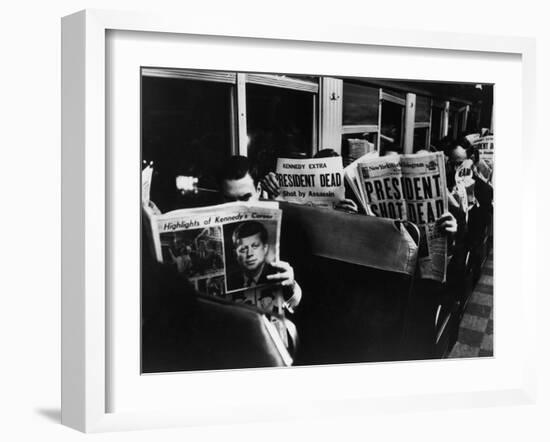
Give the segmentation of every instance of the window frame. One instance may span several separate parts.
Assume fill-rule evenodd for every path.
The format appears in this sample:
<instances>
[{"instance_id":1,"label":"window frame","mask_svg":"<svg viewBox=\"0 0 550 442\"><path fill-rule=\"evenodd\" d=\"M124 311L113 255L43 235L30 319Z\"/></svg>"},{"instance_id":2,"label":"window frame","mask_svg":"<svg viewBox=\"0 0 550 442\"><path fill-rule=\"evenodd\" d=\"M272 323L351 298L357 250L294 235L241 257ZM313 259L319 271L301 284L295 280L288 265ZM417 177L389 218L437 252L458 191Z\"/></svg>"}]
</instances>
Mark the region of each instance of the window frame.
<instances>
[{"instance_id":1,"label":"window frame","mask_svg":"<svg viewBox=\"0 0 550 442\"><path fill-rule=\"evenodd\" d=\"M381 129L382 125L383 111L383 103L384 101L398 105L402 107L401 112L401 117L400 140L399 146L404 152L405 146L405 134L406 130L407 110L407 98L402 98L397 96L393 94L389 91L382 88L380 88L379 109L379 140L383 138L389 139L383 135ZM414 122L414 115L413 120Z\"/></svg>"},{"instance_id":2,"label":"window frame","mask_svg":"<svg viewBox=\"0 0 550 442\"><path fill-rule=\"evenodd\" d=\"M231 148L230 154L248 156L247 108L246 103L246 84L252 84L311 93L312 97L312 142L308 153L312 155L318 146L319 128L319 118L318 105L320 89L320 77L314 77L319 80L316 82L299 79L280 74L251 73L227 71L180 69L157 67L143 67L141 72L142 76L188 80L195 81L214 82L230 84L234 86L230 91L231 97L230 116L231 138L230 142Z\"/></svg>"},{"instance_id":3,"label":"window frame","mask_svg":"<svg viewBox=\"0 0 550 442\"><path fill-rule=\"evenodd\" d=\"M429 101L429 112L428 121L416 121L416 111L415 116L414 127L413 131L417 129L422 129L426 128L425 149L430 150L431 142L431 130L432 122L433 102L433 98L422 95L422 97L426 97ZM414 134L413 137L414 139ZM413 148L414 150L414 145Z\"/></svg>"}]
</instances>

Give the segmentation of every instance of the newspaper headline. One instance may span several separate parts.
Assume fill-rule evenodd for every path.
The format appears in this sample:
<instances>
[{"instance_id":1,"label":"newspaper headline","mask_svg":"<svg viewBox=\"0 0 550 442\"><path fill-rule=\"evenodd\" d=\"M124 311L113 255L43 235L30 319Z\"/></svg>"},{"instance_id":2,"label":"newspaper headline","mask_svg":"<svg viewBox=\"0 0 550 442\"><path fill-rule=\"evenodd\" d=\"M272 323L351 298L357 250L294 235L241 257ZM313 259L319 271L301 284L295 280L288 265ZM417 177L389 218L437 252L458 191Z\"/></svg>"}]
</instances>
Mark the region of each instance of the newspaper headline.
<instances>
[{"instance_id":1,"label":"newspaper headline","mask_svg":"<svg viewBox=\"0 0 550 442\"><path fill-rule=\"evenodd\" d=\"M447 243L445 235L436 228L436 222L447 210L447 192L446 188L444 158L442 153L428 153L420 155L409 155L381 157L363 157L348 166L345 172L346 179L367 213L376 216L409 221L417 225L421 234L419 261L420 272L423 277L444 282L446 275L446 263Z\"/></svg>"},{"instance_id":2,"label":"newspaper headline","mask_svg":"<svg viewBox=\"0 0 550 442\"><path fill-rule=\"evenodd\" d=\"M334 203L343 200L345 192L343 168L341 156L316 159L291 159L279 158L277 162L276 175L280 190L280 200L301 204L307 204L322 207L331 207Z\"/></svg>"}]
</instances>

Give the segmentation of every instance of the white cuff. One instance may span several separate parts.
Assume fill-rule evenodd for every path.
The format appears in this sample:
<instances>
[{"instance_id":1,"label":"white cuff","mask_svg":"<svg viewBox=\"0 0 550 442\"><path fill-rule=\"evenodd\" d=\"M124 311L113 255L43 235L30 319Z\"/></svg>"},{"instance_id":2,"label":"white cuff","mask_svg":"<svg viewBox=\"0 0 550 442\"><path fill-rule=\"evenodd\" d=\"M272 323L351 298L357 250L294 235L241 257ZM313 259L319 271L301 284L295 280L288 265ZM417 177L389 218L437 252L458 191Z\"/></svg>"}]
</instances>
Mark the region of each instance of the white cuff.
<instances>
[{"instance_id":1,"label":"white cuff","mask_svg":"<svg viewBox=\"0 0 550 442\"><path fill-rule=\"evenodd\" d=\"M287 300L285 302L285 307L291 312L293 312L293 309L300 303L302 296L302 290L298 283L295 281L293 289L293 293L291 297Z\"/></svg>"}]
</instances>

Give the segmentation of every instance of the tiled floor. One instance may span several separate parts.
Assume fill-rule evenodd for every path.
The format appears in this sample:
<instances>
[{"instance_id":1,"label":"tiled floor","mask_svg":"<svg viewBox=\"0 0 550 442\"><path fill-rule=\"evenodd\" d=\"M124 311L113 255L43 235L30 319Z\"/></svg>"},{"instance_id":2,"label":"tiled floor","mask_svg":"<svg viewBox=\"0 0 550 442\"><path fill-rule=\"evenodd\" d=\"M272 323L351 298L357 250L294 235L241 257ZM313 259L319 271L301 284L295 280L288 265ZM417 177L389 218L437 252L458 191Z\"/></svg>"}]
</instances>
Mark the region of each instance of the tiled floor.
<instances>
[{"instance_id":1,"label":"tiled floor","mask_svg":"<svg viewBox=\"0 0 550 442\"><path fill-rule=\"evenodd\" d=\"M468 303L462 320L460 326L458 340L454 346L448 357L452 358L493 356L493 257L491 253L484 266L481 277Z\"/></svg>"}]
</instances>

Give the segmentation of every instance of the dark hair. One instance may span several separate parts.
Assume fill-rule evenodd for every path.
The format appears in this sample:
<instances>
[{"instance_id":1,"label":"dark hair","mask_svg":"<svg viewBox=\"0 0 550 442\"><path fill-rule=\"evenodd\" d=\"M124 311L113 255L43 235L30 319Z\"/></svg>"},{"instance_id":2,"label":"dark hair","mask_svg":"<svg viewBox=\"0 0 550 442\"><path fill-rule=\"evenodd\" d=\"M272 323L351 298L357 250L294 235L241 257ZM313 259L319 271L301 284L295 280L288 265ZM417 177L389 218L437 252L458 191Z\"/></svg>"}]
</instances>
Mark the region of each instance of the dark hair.
<instances>
[{"instance_id":1,"label":"dark hair","mask_svg":"<svg viewBox=\"0 0 550 442\"><path fill-rule=\"evenodd\" d=\"M460 137L459 138L457 144L458 144L464 148L466 150L467 150L471 149L472 145L472 143L464 136Z\"/></svg>"},{"instance_id":2,"label":"dark hair","mask_svg":"<svg viewBox=\"0 0 550 442\"><path fill-rule=\"evenodd\" d=\"M226 180L236 180L244 178L248 173L252 178L256 186L258 183L258 176L256 168L252 166L250 160L244 156L236 155L229 158L225 163L218 175L218 183L221 187L222 182Z\"/></svg>"},{"instance_id":3,"label":"dark hair","mask_svg":"<svg viewBox=\"0 0 550 442\"><path fill-rule=\"evenodd\" d=\"M338 157L340 156L335 150L328 148L318 151L313 157L314 158L323 158L334 157Z\"/></svg>"},{"instance_id":4,"label":"dark hair","mask_svg":"<svg viewBox=\"0 0 550 442\"><path fill-rule=\"evenodd\" d=\"M466 150L467 156L468 158L473 160L476 164L479 160L479 150L466 138L467 132L466 135L465 135L459 139L458 144L458 145L462 147Z\"/></svg>"},{"instance_id":5,"label":"dark hair","mask_svg":"<svg viewBox=\"0 0 550 442\"><path fill-rule=\"evenodd\" d=\"M455 142L444 152L447 157L450 158L452 153L457 149L460 148L464 150L466 155L466 159L471 157L471 150L465 148L462 144Z\"/></svg>"},{"instance_id":6,"label":"dark hair","mask_svg":"<svg viewBox=\"0 0 550 442\"><path fill-rule=\"evenodd\" d=\"M480 160L480 154L479 149L474 146L471 146L467 151L468 158L472 159L474 161L473 162L477 164Z\"/></svg>"},{"instance_id":7,"label":"dark hair","mask_svg":"<svg viewBox=\"0 0 550 442\"><path fill-rule=\"evenodd\" d=\"M470 157L470 150L471 146L468 141L468 140L464 138L459 140L454 139L450 136L446 136L440 140L435 148L439 151L442 151L446 157L450 157L453 151L455 151L458 147L462 148L466 151L467 157Z\"/></svg>"},{"instance_id":8,"label":"dark hair","mask_svg":"<svg viewBox=\"0 0 550 442\"><path fill-rule=\"evenodd\" d=\"M238 242L238 240L252 236L256 234L260 234L260 238L263 244L266 244L268 239L268 234L266 229L264 225L257 221L245 221L237 226L232 235L232 241L234 245Z\"/></svg>"},{"instance_id":9,"label":"dark hair","mask_svg":"<svg viewBox=\"0 0 550 442\"><path fill-rule=\"evenodd\" d=\"M443 151L446 156L456 147L456 141L449 135L447 135L439 140L436 144L436 150L439 151Z\"/></svg>"}]
</instances>

